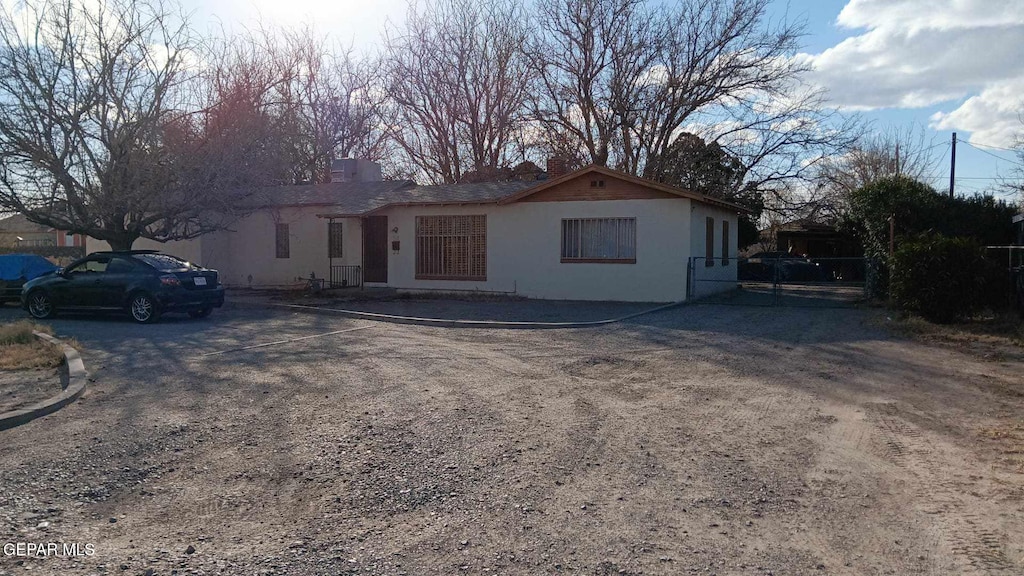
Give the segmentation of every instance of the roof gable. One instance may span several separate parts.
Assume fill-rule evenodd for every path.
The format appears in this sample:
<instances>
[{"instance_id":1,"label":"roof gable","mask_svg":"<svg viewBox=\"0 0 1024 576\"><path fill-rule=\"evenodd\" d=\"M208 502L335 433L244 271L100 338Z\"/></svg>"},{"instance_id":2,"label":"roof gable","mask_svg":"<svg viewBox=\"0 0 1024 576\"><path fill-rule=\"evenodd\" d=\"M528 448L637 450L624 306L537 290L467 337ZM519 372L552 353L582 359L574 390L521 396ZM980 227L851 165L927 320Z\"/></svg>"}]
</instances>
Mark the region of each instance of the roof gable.
<instances>
[{"instance_id":1,"label":"roof gable","mask_svg":"<svg viewBox=\"0 0 1024 576\"><path fill-rule=\"evenodd\" d=\"M544 201L605 200L683 198L694 200L732 211L748 212L747 209L727 201L660 183L596 165L592 165L557 178L547 181L501 200L499 204L508 204L516 202ZM605 187L591 186L591 182L605 180ZM608 179L616 181L614 186L609 185Z\"/></svg>"},{"instance_id":2,"label":"roof gable","mask_svg":"<svg viewBox=\"0 0 1024 576\"><path fill-rule=\"evenodd\" d=\"M515 201L523 202L595 201L679 198L676 195L641 184L622 179L616 175L608 175L596 173L583 173L537 191L525 195Z\"/></svg>"}]
</instances>

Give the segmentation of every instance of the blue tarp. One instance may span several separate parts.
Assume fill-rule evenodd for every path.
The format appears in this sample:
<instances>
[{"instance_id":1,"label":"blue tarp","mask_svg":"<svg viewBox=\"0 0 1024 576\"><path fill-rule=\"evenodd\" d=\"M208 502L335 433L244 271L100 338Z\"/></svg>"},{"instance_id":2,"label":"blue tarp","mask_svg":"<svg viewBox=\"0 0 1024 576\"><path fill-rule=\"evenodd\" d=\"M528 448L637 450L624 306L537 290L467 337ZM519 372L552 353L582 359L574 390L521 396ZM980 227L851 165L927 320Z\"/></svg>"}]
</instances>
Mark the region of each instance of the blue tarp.
<instances>
[{"instance_id":1,"label":"blue tarp","mask_svg":"<svg viewBox=\"0 0 1024 576\"><path fill-rule=\"evenodd\" d=\"M56 270L58 266L41 256L33 254L7 254L0 256L0 280L6 281L23 280L27 281Z\"/></svg>"}]
</instances>

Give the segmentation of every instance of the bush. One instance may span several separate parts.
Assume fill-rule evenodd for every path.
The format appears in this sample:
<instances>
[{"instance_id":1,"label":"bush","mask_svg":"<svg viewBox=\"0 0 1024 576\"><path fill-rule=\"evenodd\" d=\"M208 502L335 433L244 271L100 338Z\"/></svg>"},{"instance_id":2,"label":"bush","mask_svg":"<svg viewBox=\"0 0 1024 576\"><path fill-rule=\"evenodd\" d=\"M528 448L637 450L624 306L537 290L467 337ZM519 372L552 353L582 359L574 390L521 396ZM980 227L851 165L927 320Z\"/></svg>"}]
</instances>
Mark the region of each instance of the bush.
<instances>
[{"instance_id":1,"label":"bush","mask_svg":"<svg viewBox=\"0 0 1024 576\"><path fill-rule=\"evenodd\" d=\"M13 323L0 324L0 346L5 346L15 344L27 344L36 341L33 331L41 328L28 321L23 320ZM46 328L44 331L49 332Z\"/></svg>"},{"instance_id":2,"label":"bush","mask_svg":"<svg viewBox=\"0 0 1024 576\"><path fill-rule=\"evenodd\" d=\"M60 348L49 343L38 339L33 335L33 329L49 333L51 332L48 327L36 325L25 320L9 324L0 324L0 370L16 370L36 368L50 368L60 366L64 356Z\"/></svg>"},{"instance_id":3,"label":"bush","mask_svg":"<svg viewBox=\"0 0 1024 576\"><path fill-rule=\"evenodd\" d=\"M983 246L973 239L959 237L951 238L934 234L930 234L911 239L905 239L895 251L891 268L890 293L893 303L901 309L917 312L929 320L944 323L967 318L987 308L996 308L1006 304L1008 292L1007 271L999 265L986 259Z\"/></svg>"},{"instance_id":4,"label":"bush","mask_svg":"<svg viewBox=\"0 0 1024 576\"><path fill-rule=\"evenodd\" d=\"M896 224L896 233L898 237L911 236L936 229L936 224L943 220L943 197L928 185L905 177L892 177L878 180L855 191L851 196L849 216L854 225L868 257L878 258L887 263L890 229L889 218L894 215Z\"/></svg>"}]
</instances>

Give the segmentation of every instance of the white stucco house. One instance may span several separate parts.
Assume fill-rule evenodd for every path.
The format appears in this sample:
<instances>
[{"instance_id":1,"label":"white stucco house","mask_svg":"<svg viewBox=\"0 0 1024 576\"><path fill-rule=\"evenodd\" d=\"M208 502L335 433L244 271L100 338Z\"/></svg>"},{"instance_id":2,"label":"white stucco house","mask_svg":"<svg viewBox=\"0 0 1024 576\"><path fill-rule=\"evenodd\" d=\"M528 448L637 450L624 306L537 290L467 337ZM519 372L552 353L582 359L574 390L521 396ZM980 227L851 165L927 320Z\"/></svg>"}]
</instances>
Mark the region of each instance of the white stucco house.
<instances>
[{"instance_id":1,"label":"white stucco house","mask_svg":"<svg viewBox=\"0 0 1024 576\"><path fill-rule=\"evenodd\" d=\"M595 166L541 180L431 186L418 186L410 181L381 181L371 165L359 164L365 178L354 171L326 184L282 187L260 192L260 208L227 231L209 234L195 240L162 244L139 240L134 248L156 248L220 271L225 285L261 287L303 286L312 273L335 287L376 286L415 291L478 291L547 299L670 302L736 287L737 215L745 210L729 202ZM700 278L722 281L690 283L688 266L700 266ZM89 251L107 249L103 243L90 239Z\"/></svg>"}]
</instances>

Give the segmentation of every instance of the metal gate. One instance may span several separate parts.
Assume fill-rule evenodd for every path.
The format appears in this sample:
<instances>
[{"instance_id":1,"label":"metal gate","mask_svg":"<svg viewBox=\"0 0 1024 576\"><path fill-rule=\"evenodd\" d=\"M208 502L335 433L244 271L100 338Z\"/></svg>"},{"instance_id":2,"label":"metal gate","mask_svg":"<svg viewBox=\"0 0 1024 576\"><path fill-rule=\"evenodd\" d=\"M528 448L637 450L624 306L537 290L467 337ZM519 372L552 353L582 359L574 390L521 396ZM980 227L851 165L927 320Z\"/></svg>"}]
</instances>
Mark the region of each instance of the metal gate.
<instances>
[{"instance_id":1,"label":"metal gate","mask_svg":"<svg viewBox=\"0 0 1024 576\"><path fill-rule=\"evenodd\" d=\"M688 299L700 303L760 306L828 307L850 307L868 299L873 289L878 269L873 260L865 258L803 258L780 253L748 258L691 258L688 267Z\"/></svg>"}]
</instances>

